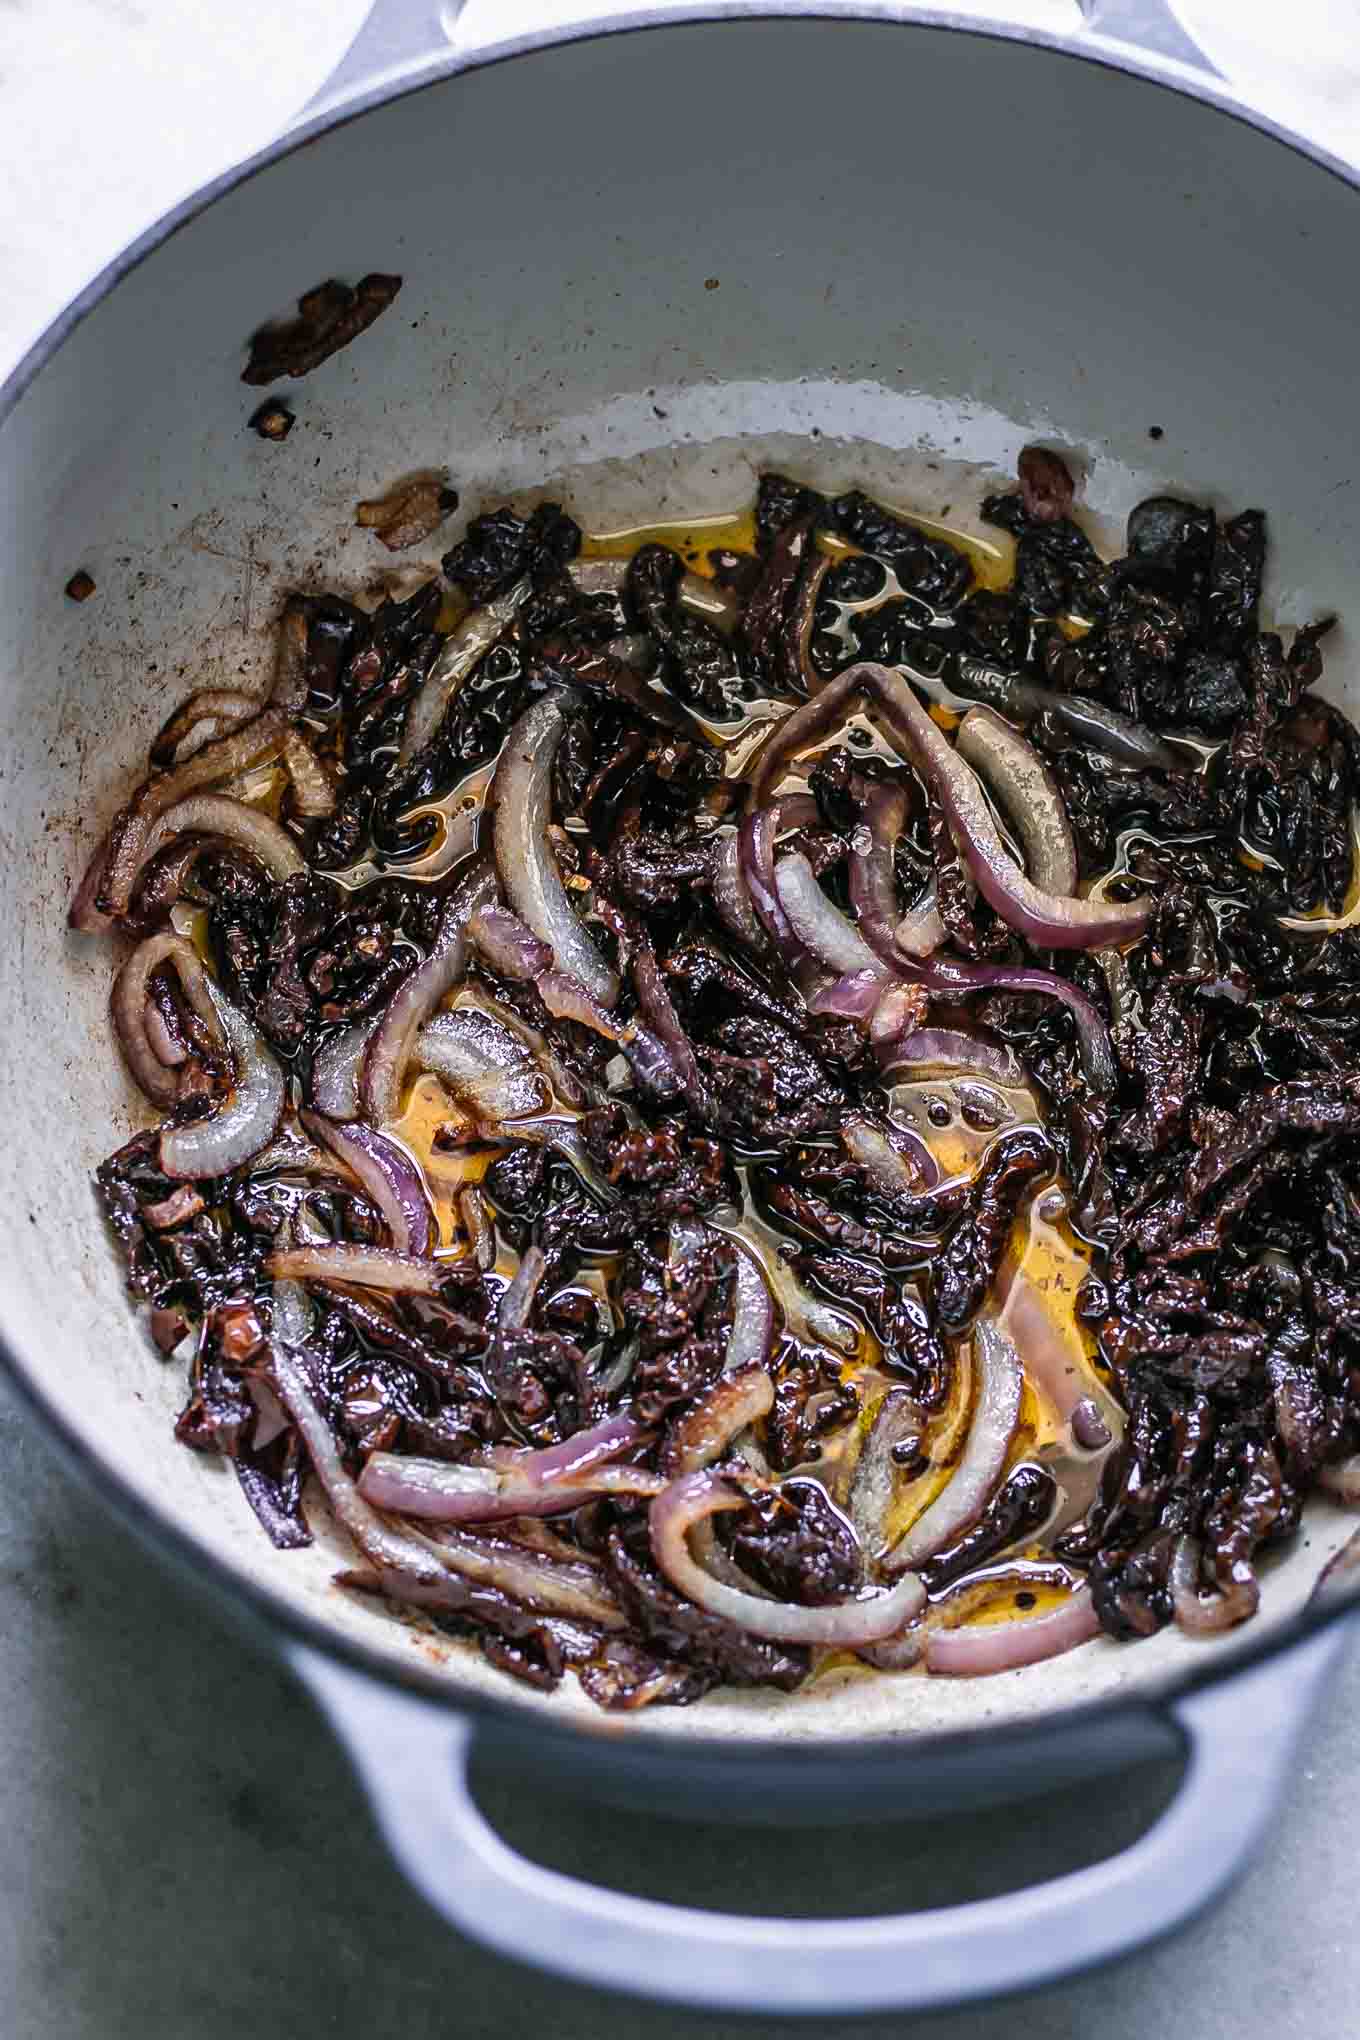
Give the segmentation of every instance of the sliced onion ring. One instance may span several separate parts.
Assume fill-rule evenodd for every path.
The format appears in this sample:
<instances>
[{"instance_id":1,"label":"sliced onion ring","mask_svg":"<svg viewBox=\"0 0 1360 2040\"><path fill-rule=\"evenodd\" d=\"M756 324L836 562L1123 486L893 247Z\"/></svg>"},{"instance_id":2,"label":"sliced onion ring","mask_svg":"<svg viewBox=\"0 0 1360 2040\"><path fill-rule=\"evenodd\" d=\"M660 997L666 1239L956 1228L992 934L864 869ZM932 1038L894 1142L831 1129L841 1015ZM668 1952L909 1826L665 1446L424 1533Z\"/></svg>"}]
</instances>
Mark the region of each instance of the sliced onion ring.
<instances>
[{"instance_id":1,"label":"sliced onion ring","mask_svg":"<svg viewBox=\"0 0 1360 2040\"><path fill-rule=\"evenodd\" d=\"M514 981L531 982L552 965L552 953L546 944L538 939L515 914L501 905L492 903L477 910L470 919L468 932L476 950L501 977Z\"/></svg>"},{"instance_id":2,"label":"sliced onion ring","mask_svg":"<svg viewBox=\"0 0 1360 2040\"><path fill-rule=\"evenodd\" d=\"M429 671L408 711L399 752L398 764L407 765L434 737L456 691L504 633L531 591L528 578L518 581L508 592L469 612L442 643Z\"/></svg>"},{"instance_id":3,"label":"sliced onion ring","mask_svg":"<svg viewBox=\"0 0 1360 2040\"><path fill-rule=\"evenodd\" d=\"M437 1262L406 1255L393 1249L327 1242L275 1249L265 1260L266 1273L275 1281L347 1283L391 1293L438 1298L444 1274Z\"/></svg>"},{"instance_id":4,"label":"sliced onion ring","mask_svg":"<svg viewBox=\"0 0 1360 2040\"><path fill-rule=\"evenodd\" d=\"M549 1101L549 1084L522 1041L493 1016L470 1006L438 1014L418 1031L412 1057L421 1069L435 1073L483 1123L495 1123L529 1116L542 1111Z\"/></svg>"},{"instance_id":5,"label":"sliced onion ring","mask_svg":"<svg viewBox=\"0 0 1360 2040\"><path fill-rule=\"evenodd\" d=\"M1002 1475L1019 1421L1024 1381L1023 1368L1015 1346L995 1322L981 1317L973 1326L972 1339L977 1385L976 1401L962 1453L947 1486L884 1557L885 1570L893 1572L920 1565L972 1527L982 1515Z\"/></svg>"},{"instance_id":6,"label":"sliced onion ring","mask_svg":"<svg viewBox=\"0 0 1360 2040\"><path fill-rule=\"evenodd\" d=\"M1080 1587L1058 1607L1043 1614L1000 1623L970 1624L951 1629L927 1628L926 1665L930 1673L949 1676L983 1676L1021 1668L1055 1657L1100 1635L1100 1625L1088 1587Z\"/></svg>"},{"instance_id":7,"label":"sliced onion ring","mask_svg":"<svg viewBox=\"0 0 1360 2040\"><path fill-rule=\"evenodd\" d=\"M364 1118L380 1127L398 1115L402 1085L419 1030L445 996L465 976L468 954L467 925L472 913L495 897L495 878L485 864L473 870L447 898L430 951L422 964L399 988L375 1029L364 1057L360 1080L360 1097Z\"/></svg>"},{"instance_id":8,"label":"sliced onion ring","mask_svg":"<svg viewBox=\"0 0 1360 2040\"><path fill-rule=\"evenodd\" d=\"M208 1118L161 1130L157 1156L162 1173L173 1178L195 1180L226 1175L253 1157L275 1137L285 1106L285 1080L281 1069L256 1027L234 1006L218 986L210 987L224 1037L235 1058L235 1079L232 1091L220 1110Z\"/></svg>"},{"instance_id":9,"label":"sliced onion ring","mask_svg":"<svg viewBox=\"0 0 1360 2040\"><path fill-rule=\"evenodd\" d=\"M917 699L904 676L887 667L866 661L838 677L871 691L895 737L940 800L972 878L999 916L1039 948L1087 948L1136 939L1143 932L1152 911L1151 900L1123 903L1058 898L1035 885L1018 868L1002 843L975 775Z\"/></svg>"},{"instance_id":10,"label":"sliced onion ring","mask_svg":"<svg viewBox=\"0 0 1360 2040\"><path fill-rule=\"evenodd\" d=\"M874 785L863 804L863 819L852 843L849 871L849 894L859 932L881 962L895 969L897 964L896 936L900 927L894 871L894 848L905 826L910 802L905 788L895 785ZM868 843L859 843L860 830L868 831Z\"/></svg>"},{"instance_id":11,"label":"sliced onion ring","mask_svg":"<svg viewBox=\"0 0 1360 2040\"><path fill-rule=\"evenodd\" d=\"M412 1157L393 1139L359 1122L335 1123L318 1113L303 1112L300 1116L303 1127L346 1165L379 1211L387 1227L393 1248L399 1253L425 1259L432 1253L436 1238L432 1212L420 1171Z\"/></svg>"},{"instance_id":12,"label":"sliced onion ring","mask_svg":"<svg viewBox=\"0 0 1360 2040\"><path fill-rule=\"evenodd\" d=\"M192 757L144 782L114 821L103 843L96 850L71 907L71 924L89 931L104 929L127 912L138 872L145 860L147 836L164 813L191 794L279 756L287 720L277 711L267 710L226 735L202 746Z\"/></svg>"},{"instance_id":13,"label":"sliced onion ring","mask_svg":"<svg viewBox=\"0 0 1360 2040\"><path fill-rule=\"evenodd\" d=\"M404 1454L372 1453L361 1476L360 1491L374 1506L446 1522L489 1522L521 1515L534 1516L568 1513L599 1494L651 1496L664 1489L665 1480L642 1469L613 1463L651 1436L631 1418L613 1418L554 1447L538 1451L498 1448L484 1454L481 1463L454 1465Z\"/></svg>"},{"instance_id":14,"label":"sliced onion ring","mask_svg":"<svg viewBox=\"0 0 1360 2040\"><path fill-rule=\"evenodd\" d=\"M979 706L965 714L956 736L956 750L981 775L1019 834L1030 879L1043 892L1068 898L1075 893L1078 876L1076 844L1057 780L1034 747L992 711Z\"/></svg>"},{"instance_id":15,"label":"sliced onion ring","mask_svg":"<svg viewBox=\"0 0 1360 2040\"><path fill-rule=\"evenodd\" d=\"M905 1574L891 1589L830 1606L808 1607L769 1600L714 1578L696 1562L687 1545L689 1531L719 1513L748 1507L745 1496L710 1471L702 1470L680 1476L654 1501L648 1516L652 1548L658 1567L674 1587L705 1611L766 1639L829 1647L853 1647L899 1634L921 1616L926 1600L925 1586L915 1575Z\"/></svg>"},{"instance_id":16,"label":"sliced onion ring","mask_svg":"<svg viewBox=\"0 0 1360 2040\"><path fill-rule=\"evenodd\" d=\"M133 951L115 978L110 1000L113 1023L131 1074L148 1097L161 1106L173 1105L179 1091L178 1075L155 1054L147 1033L147 1009L150 978L156 970L170 964L178 975L185 999L219 1044L224 1037L203 967L191 943L174 932L163 932L149 936Z\"/></svg>"},{"instance_id":17,"label":"sliced onion ring","mask_svg":"<svg viewBox=\"0 0 1360 2040\"><path fill-rule=\"evenodd\" d=\"M603 1007L613 1007L620 985L571 905L549 842L553 762L567 722L561 700L549 694L531 705L507 736L492 786L496 867L510 905L535 936L548 945L560 970L579 981Z\"/></svg>"},{"instance_id":18,"label":"sliced onion ring","mask_svg":"<svg viewBox=\"0 0 1360 2040\"><path fill-rule=\"evenodd\" d=\"M1195 1537L1183 1536L1177 1539L1172 1558L1169 1581L1176 1622L1187 1633L1203 1635L1219 1633L1252 1617L1259 1607L1260 1589L1254 1573L1247 1567L1248 1577L1235 1580L1226 1590L1204 1593L1199 1584L1201 1546Z\"/></svg>"},{"instance_id":19,"label":"sliced onion ring","mask_svg":"<svg viewBox=\"0 0 1360 2040\"><path fill-rule=\"evenodd\" d=\"M703 1469L719 1458L739 1432L771 1411L774 1398L774 1384L763 1361L751 1361L724 1373L696 1398L668 1430L661 1462L662 1472L675 1476Z\"/></svg>"},{"instance_id":20,"label":"sliced onion ring","mask_svg":"<svg viewBox=\"0 0 1360 2040\"><path fill-rule=\"evenodd\" d=\"M808 858L798 851L781 856L775 868L775 885L780 904L797 940L811 953L840 974L876 973L887 979L887 969L856 928L821 889Z\"/></svg>"},{"instance_id":21,"label":"sliced onion ring","mask_svg":"<svg viewBox=\"0 0 1360 2040\"><path fill-rule=\"evenodd\" d=\"M262 704L256 697L237 689L205 689L197 692L171 713L153 741L149 755L153 767L163 769L184 761L207 742L249 720L260 712ZM199 729L203 732L197 744L185 750L186 740Z\"/></svg>"},{"instance_id":22,"label":"sliced onion ring","mask_svg":"<svg viewBox=\"0 0 1360 2040\"><path fill-rule=\"evenodd\" d=\"M363 1056L379 1021L371 1017L352 1023L329 1038L312 1060L311 1095L314 1107L332 1120L352 1120L360 1115L359 1082Z\"/></svg>"}]
</instances>

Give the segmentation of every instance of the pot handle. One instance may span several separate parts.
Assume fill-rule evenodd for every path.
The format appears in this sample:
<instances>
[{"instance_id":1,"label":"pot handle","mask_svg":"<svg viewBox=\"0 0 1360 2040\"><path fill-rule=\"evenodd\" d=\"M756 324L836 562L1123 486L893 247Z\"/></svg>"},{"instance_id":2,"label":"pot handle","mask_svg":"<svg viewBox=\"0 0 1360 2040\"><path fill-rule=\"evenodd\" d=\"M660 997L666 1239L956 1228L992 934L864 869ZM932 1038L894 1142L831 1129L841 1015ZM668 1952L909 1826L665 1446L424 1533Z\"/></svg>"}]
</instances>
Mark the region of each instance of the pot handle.
<instances>
[{"instance_id":1,"label":"pot handle","mask_svg":"<svg viewBox=\"0 0 1360 2040\"><path fill-rule=\"evenodd\" d=\"M468 1790L468 1763L478 1731L475 1721L300 1647L291 1661L348 1750L394 1858L413 1885L448 1922L496 1951L586 1984L714 2010L827 2015L951 2006L1040 1984L1127 1952L1187 1922L1241 1873L1276 1806L1300 1733L1353 1625L1336 1624L1287 1652L1175 1702L1170 1711L1188 1746L1188 1765L1174 1802L1142 1838L1113 1858L1016 1893L902 1916L807 1920L734 1916L624 1895L539 1866L514 1853L489 1826Z\"/></svg>"},{"instance_id":2,"label":"pot handle","mask_svg":"<svg viewBox=\"0 0 1360 2040\"><path fill-rule=\"evenodd\" d=\"M369 14L335 70L293 121L300 127L437 67L447 58L468 0L374 0ZM1215 75L1215 69L1180 22L1172 0L1078 0L1081 24L1071 36L1048 35L1045 39L1079 48L1093 40L1106 41ZM598 0L579 9L582 19L607 23L614 16L620 26L636 20L684 19L691 10L680 0L671 10L662 4L640 10L615 0ZM938 19L937 7L900 0L894 11L903 21ZM815 0L807 12L835 15L838 0ZM545 8L544 27L561 28L564 9ZM1013 19L1006 0L997 0L996 17L1005 25Z\"/></svg>"}]
</instances>

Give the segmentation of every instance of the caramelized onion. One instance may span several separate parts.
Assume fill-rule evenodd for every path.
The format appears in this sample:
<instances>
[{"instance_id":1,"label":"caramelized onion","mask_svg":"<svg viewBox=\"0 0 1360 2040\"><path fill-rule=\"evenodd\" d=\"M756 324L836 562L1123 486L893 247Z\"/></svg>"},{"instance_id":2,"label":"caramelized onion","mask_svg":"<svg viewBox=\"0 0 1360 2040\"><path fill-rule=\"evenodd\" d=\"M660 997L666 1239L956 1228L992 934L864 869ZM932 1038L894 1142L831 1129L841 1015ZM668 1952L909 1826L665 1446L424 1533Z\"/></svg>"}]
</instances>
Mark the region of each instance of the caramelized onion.
<instances>
[{"instance_id":1,"label":"caramelized onion","mask_svg":"<svg viewBox=\"0 0 1360 2040\"><path fill-rule=\"evenodd\" d=\"M477 951L500 976L512 981L531 982L552 965L552 952L517 916L501 905L493 903L479 909L469 920L469 935Z\"/></svg>"},{"instance_id":2,"label":"caramelized onion","mask_svg":"<svg viewBox=\"0 0 1360 2040\"><path fill-rule=\"evenodd\" d=\"M501 637L531 591L527 578L516 583L508 592L471 611L443 641L430 669L408 711L399 752L399 764L409 763L434 737L457 689Z\"/></svg>"},{"instance_id":3,"label":"caramelized onion","mask_svg":"<svg viewBox=\"0 0 1360 2040\"><path fill-rule=\"evenodd\" d=\"M266 1258L265 1271L275 1281L349 1283L390 1293L438 1298L444 1274L437 1263L392 1249L326 1242L276 1249Z\"/></svg>"},{"instance_id":4,"label":"caramelized onion","mask_svg":"<svg viewBox=\"0 0 1360 2040\"><path fill-rule=\"evenodd\" d=\"M307 869L297 843L279 823L262 810L223 794L204 793L191 795L167 809L146 834L132 881L134 887L146 862L175 837L191 833L223 839L256 859L276 882L282 883Z\"/></svg>"},{"instance_id":5,"label":"caramelized onion","mask_svg":"<svg viewBox=\"0 0 1360 2040\"><path fill-rule=\"evenodd\" d=\"M917 1134L895 1127L890 1134L865 1117L855 1115L843 1120L840 1137L848 1155L864 1169L874 1189L886 1199L911 1198L933 1189L940 1180L940 1167L926 1142Z\"/></svg>"},{"instance_id":6,"label":"caramelized onion","mask_svg":"<svg viewBox=\"0 0 1360 2040\"><path fill-rule=\"evenodd\" d=\"M501 1448L488 1451L477 1464L457 1464L386 1452L372 1453L360 1477L360 1493L376 1506L446 1522L488 1522L518 1516L566 1514L601 1493L650 1497L665 1488L663 1479L642 1469L612 1463L650 1436L630 1418L614 1418L557 1446L540 1451Z\"/></svg>"},{"instance_id":7,"label":"caramelized onion","mask_svg":"<svg viewBox=\"0 0 1360 2040\"><path fill-rule=\"evenodd\" d=\"M432 1212L421 1174L412 1157L397 1142L358 1121L335 1123L318 1113L302 1113L302 1126L345 1164L377 1208L387 1226L392 1246L401 1254L424 1258L432 1253L436 1238Z\"/></svg>"},{"instance_id":8,"label":"caramelized onion","mask_svg":"<svg viewBox=\"0 0 1360 2040\"><path fill-rule=\"evenodd\" d=\"M751 903L743 875L739 831L720 838L715 848L711 882L711 895L715 911L727 929L750 948L759 951L765 948L764 931Z\"/></svg>"},{"instance_id":9,"label":"caramelized onion","mask_svg":"<svg viewBox=\"0 0 1360 2040\"><path fill-rule=\"evenodd\" d=\"M603 1007L613 1007L620 985L571 906L547 836L551 815L553 762L567 722L560 700L548 694L530 706L508 734L493 783L495 859L501 882L511 907L532 932L551 949L558 969L579 981Z\"/></svg>"},{"instance_id":10,"label":"caramelized onion","mask_svg":"<svg viewBox=\"0 0 1360 2040\"><path fill-rule=\"evenodd\" d=\"M1037 751L1001 718L985 707L976 707L965 715L956 736L956 751L976 769L1000 803L1020 838L1030 879L1042 892L1069 897L1076 891L1078 868L1075 840L1057 781Z\"/></svg>"},{"instance_id":11,"label":"caramelized onion","mask_svg":"<svg viewBox=\"0 0 1360 2040\"><path fill-rule=\"evenodd\" d=\"M915 697L905 677L889 668L865 662L838 676L872 692L893 733L941 802L968 869L983 895L1003 920L1039 948L1086 948L1133 940L1143 932L1151 912L1152 902L1114 903L1059 898L1041 889L1020 871L1002 843L975 775Z\"/></svg>"},{"instance_id":12,"label":"caramelized onion","mask_svg":"<svg viewBox=\"0 0 1360 2040\"><path fill-rule=\"evenodd\" d=\"M862 822L853 839L849 868L849 895L859 932L881 962L895 969L897 962L896 937L900 927L894 871L894 849L906 823L910 803L905 789L895 785L875 785L864 802ZM861 831L867 831L867 841L861 841Z\"/></svg>"},{"instance_id":13,"label":"caramelized onion","mask_svg":"<svg viewBox=\"0 0 1360 2040\"><path fill-rule=\"evenodd\" d=\"M918 1619L926 1604L926 1589L916 1576L906 1573L890 1590L872 1593L834 1605L810 1607L768 1599L714 1578L693 1558L687 1542L689 1531L720 1513L749 1506L743 1494L708 1470L679 1475L653 1503L648 1516L652 1549L658 1568L683 1595L707 1612L768 1640L851 1648L897 1635Z\"/></svg>"},{"instance_id":14,"label":"caramelized onion","mask_svg":"<svg viewBox=\"0 0 1360 2040\"><path fill-rule=\"evenodd\" d=\"M199 789L220 784L237 774L278 757L287 720L277 711L267 710L229 733L202 746L192 757L145 781L114 821L103 843L96 850L71 908L71 924L88 931L104 928L127 913L137 876L147 856L147 838L165 812Z\"/></svg>"},{"instance_id":15,"label":"caramelized onion","mask_svg":"<svg viewBox=\"0 0 1360 2040\"><path fill-rule=\"evenodd\" d=\"M359 1081L363 1058L378 1023L377 1018L365 1018L346 1027L331 1036L313 1058L310 1089L314 1107L332 1120L352 1120L360 1115Z\"/></svg>"},{"instance_id":16,"label":"caramelized onion","mask_svg":"<svg viewBox=\"0 0 1360 2040\"><path fill-rule=\"evenodd\" d=\"M1098 1636L1101 1629L1088 1587L1077 1588L1058 1608L1040 1615L983 1625L971 1624L951 1629L927 1628L926 1665L931 1673L950 1676L983 1676L1021 1668L1055 1657Z\"/></svg>"},{"instance_id":17,"label":"caramelized onion","mask_svg":"<svg viewBox=\"0 0 1360 2040\"><path fill-rule=\"evenodd\" d=\"M1219 1633L1248 1619L1257 1611L1260 1599L1259 1585L1250 1567L1245 1567L1247 1577L1235 1580L1227 1590L1204 1593L1199 1584L1201 1546L1195 1537L1183 1536L1176 1541L1171 1564L1169 1582L1176 1622L1187 1633L1203 1635Z\"/></svg>"},{"instance_id":18,"label":"caramelized onion","mask_svg":"<svg viewBox=\"0 0 1360 2040\"><path fill-rule=\"evenodd\" d=\"M334 812L338 798L336 782L331 770L317 755L298 731L290 729L283 735L281 755L291 783L293 808L298 816L309 819L327 816Z\"/></svg>"},{"instance_id":19,"label":"caramelized onion","mask_svg":"<svg viewBox=\"0 0 1360 2040\"><path fill-rule=\"evenodd\" d=\"M973 1327L972 1340L977 1388L975 1405L961 1456L944 1490L885 1556L884 1564L890 1572L920 1565L973 1526L982 1515L1002 1475L1019 1422L1024 1379L1020 1357L1007 1335L991 1319L979 1318Z\"/></svg>"},{"instance_id":20,"label":"caramelized onion","mask_svg":"<svg viewBox=\"0 0 1360 2040\"><path fill-rule=\"evenodd\" d=\"M195 1180L226 1175L250 1159L273 1139L283 1114L286 1093L283 1072L256 1027L214 985L211 994L224 1036L236 1062L233 1088L225 1103L211 1117L163 1129L158 1142L159 1167L167 1177Z\"/></svg>"},{"instance_id":21,"label":"caramelized onion","mask_svg":"<svg viewBox=\"0 0 1360 2040\"><path fill-rule=\"evenodd\" d=\"M169 964L177 973L185 999L219 1044L223 1036L205 972L191 943L171 931L148 936L133 952L115 978L110 1003L115 1030L130 1072L145 1094L160 1106L172 1106L179 1092L179 1077L154 1050L148 1036L148 1002L150 978L155 971Z\"/></svg>"},{"instance_id":22,"label":"caramelized onion","mask_svg":"<svg viewBox=\"0 0 1360 2040\"><path fill-rule=\"evenodd\" d=\"M671 1427L667 1435L661 1461L662 1471L673 1476L706 1468L723 1453L741 1430L769 1413L774 1401L774 1385L763 1361L751 1361L724 1373L692 1402Z\"/></svg>"},{"instance_id":23,"label":"caramelized onion","mask_svg":"<svg viewBox=\"0 0 1360 2040\"><path fill-rule=\"evenodd\" d=\"M906 1077L918 1077L923 1069L933 1067L971 1071L1010 1088L1017 1088L1025 1083L1025 1073L1010 1052L1002 1045L959 1030L920 1027L893 1044L890 1067L884 1070L885 1081L899 1081Z\"/></svg>"},{"instance_id":24,"label":"caramelized onion","mask_svg":"<svg viewBox=\"0 0 1360 2040\"><path fill-rule=\"evenodd\" d=\"M169 716L153 741L149 755L152 766L161 769L183 762L205 743L248 720L260 712L262 704L256 697L236 689L204 689L195 693ZM191 746L186 742L190 736L201 731L198 742Z\"/></svg>"},{"instance_id":25,"label":"caramelized onion","mask_svg":"<svg viewBox=\"0 0 1360 2040\"><path fill-rule=\"evenodd\" d=\"M481 1122L492 1123L524 1117L543 1110L549 1098L548 1083L521 1040L491 1014L469 1007L439 1014L420 1029L414 1046L414 1059L420 1068L437 1074Z\"/></svg>"},{"instance_id":26,"label":"caramelized onion","mask_svg":"<svg viewBox=\"0 0 1360 2040\"><path fill-rule=\"evenodd\" d=\"M620 1604L608 1591L597 1567L581 1561L562 1562L517 1546L478 1537L458 1529L443 1528L429 1540L443 1564L465 1578L496 1588L527 1607L612 1629L626 1627L627 1618Z\"/></svg>"},{"instance_id":27,"label":"caramelized onion","mask_svg":"<svg viewBox=\"0 0 1360 2040\"><path fill-rule=\"evenodd\" d=\"M782 856L775 869L775 886L780 905L797 940L812 954L840 974L874 973L886 978L886 968L855 927L822 890L806 856L796 851Z\"/></svg>"},{"instance_id":28,"label":"caramelized onion","mask_svg":"<svg viewBox=\"0 0 1360 2040\"><path fill-rule=\"evenodd\" d=\"M465 975L468 955L467 925L472 914L495 897L495 879L488 866L475 868L446 900L429 954L419 968L402 984L379 1021L365 1053L360 1080L360 1099L364 1117L379 1127L398 1116L403 1081L420 1029L442 1000Z\"/></svg>"}]
</instances>

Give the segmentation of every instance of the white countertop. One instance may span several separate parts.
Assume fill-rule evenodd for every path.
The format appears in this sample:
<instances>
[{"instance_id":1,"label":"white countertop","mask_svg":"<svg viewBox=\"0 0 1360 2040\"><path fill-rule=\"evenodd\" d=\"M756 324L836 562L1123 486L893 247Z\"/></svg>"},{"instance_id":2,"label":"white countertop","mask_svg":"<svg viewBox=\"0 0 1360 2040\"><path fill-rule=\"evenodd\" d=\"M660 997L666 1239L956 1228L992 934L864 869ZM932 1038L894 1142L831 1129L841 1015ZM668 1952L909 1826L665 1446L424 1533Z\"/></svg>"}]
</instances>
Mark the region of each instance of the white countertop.
<instances>
[{"instance_id":1,"label":"white countertop","mask_svg":"<svg viewBox=\"0 0 1360 2040\"><path fill-rule=\"evenodd\" d=\"M72 1481L6 1387L0 1387L0 1964L5 1979L2 2040L219 2040L275 2031L348 2040L597 2038L607 2022L660 2039L793 2035L809 2027L649 2012L521 1971L462 1942L423 1909L389 1863L337 1748L292 1683L158 1568ZM0 374L76 290L163 208L269 137L310 98L356 30L365 0L235 0L216 8L181 0L14 0L0 12ZM1151 2040L1313 2040L1360 2026L1360 1855L1353 1840L1360 1809L1360 1661L1353 1660L1315 1725L1282 1818L1261 1858L1229 1902L1175 1943L1026 2001L927 2019L841 2022L866 2035L921 2035L923 2040ZM532 1800L511 1780L490 1780L484 1803L511 1838L546 1835L545 1859L661 1896L792 1912L883 1910L1000 1890L1071 1866L1138 1832L1166 1798L1171 1776L1157 1770L931 1830L901 1825L849 1834L705 1830L640 1821L573 1802ZM1184 1L1184 18L1269 79L1262 36L1280 10ZM1360 67L1332 63L1318 121L1349 134ZM1293 0L1293 64L1315 64L1327 0ZM492 16L502 32L545 11L545 0L475 0L466 24Z\"/></svg>"}]
</instances>

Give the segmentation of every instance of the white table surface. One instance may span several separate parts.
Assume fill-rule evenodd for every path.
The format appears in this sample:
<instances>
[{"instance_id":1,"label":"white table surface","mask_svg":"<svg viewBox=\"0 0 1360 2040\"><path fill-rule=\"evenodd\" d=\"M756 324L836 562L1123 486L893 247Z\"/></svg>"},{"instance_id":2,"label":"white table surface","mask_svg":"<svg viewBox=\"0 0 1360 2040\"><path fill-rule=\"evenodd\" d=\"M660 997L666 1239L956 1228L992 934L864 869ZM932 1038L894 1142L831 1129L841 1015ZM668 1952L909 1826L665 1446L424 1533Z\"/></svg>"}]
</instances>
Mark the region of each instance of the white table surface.
<instances>
[{"instance_id":1,"label":"white table surface","mask_svg":"<svg viewBox=\"0 0 1360 2040\"><path fill-rule=\"evenodd\" d=\"M551 1981L482 1953L446 1930L408 1892L380 1847L340 1754L292 1683L156 1567L61 1468L7 1386L0 1389L0 2040L240 2040L240 2035L595 2040L605 2025L666 2040L795 2034L809 2027L649 2011ZM364 0L221 0L9 0L0 20L0 374L84 280L161 209L268 136L311 96L355 30ZM935 2018L839 2022L836 2030L937 2040L1307 2040L1360 2033L1360 1736L1360 1661L1352 1661L1318 1720L1280 1822L1261 1858L1226 1905L1178 1940L1099 1975L1025 1999ZM531 1800L513 1780L487 1779L483 1801L506 1834L554 1863L660 1896L789 1912L883 1910L1006 1889L1099 1855L1151 1819L1175 1781L1157 1771L947 1825L769 1836L641 1821L571 1802ZM526 15L529 0L474 0L478 14ZM1253 8L1234 9L1234 36L1250 38Z\"/></svg>"}]
</instances>

